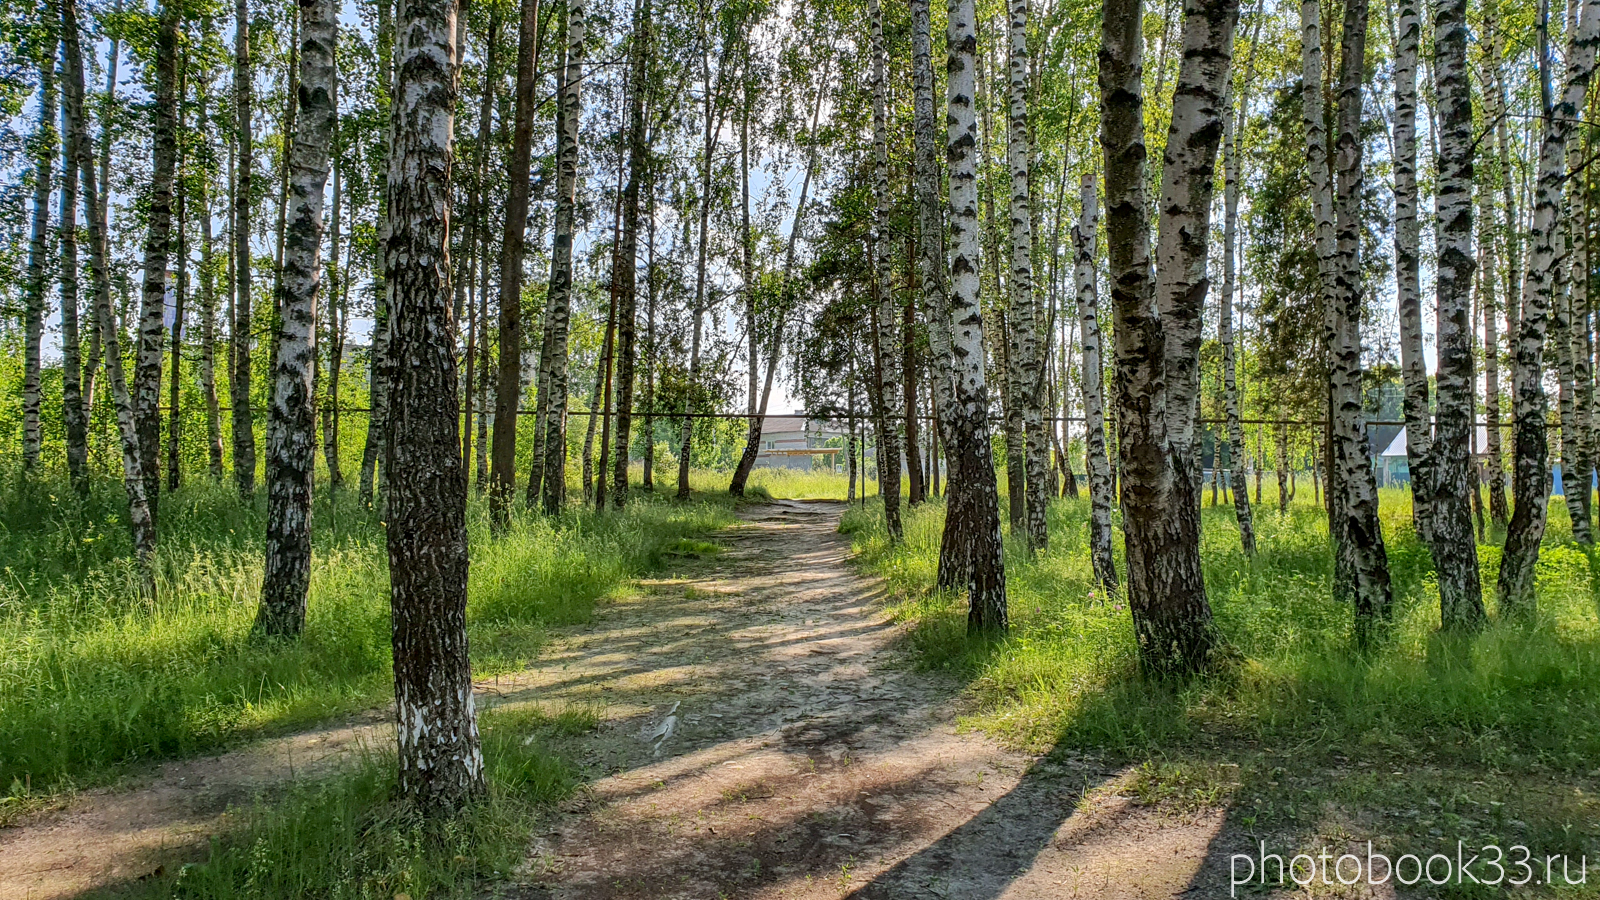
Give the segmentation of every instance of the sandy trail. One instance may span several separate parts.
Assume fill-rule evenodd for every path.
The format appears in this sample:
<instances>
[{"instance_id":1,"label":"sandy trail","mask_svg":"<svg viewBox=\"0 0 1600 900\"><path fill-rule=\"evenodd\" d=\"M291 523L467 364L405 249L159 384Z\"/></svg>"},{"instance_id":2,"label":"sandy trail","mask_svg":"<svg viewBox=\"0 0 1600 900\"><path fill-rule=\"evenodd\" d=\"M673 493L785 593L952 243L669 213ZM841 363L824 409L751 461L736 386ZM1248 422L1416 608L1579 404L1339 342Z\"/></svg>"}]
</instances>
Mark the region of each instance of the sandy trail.
<instances>
[{"instance_id":1,"label":"sandy trail","mask_svg":"<svg viewBox=\"0 0 1600 900\"><path fill-rule=\"evenodd\" d=\"M850 569L848 540L835 531L844 504L782 501L745 509L742 524L717 537L724 550L602 608L593 622L567 631L527 672L478 685L492 703L595 707L602 725L569 748L592 782L538 833L518 883L494 887L491 895L533 898L920 898L1210 897L1227 895L1224 810L1177 814L1134 804L1125 789L1132 775L1083 756L1028 757L956 728L959 684L909 667L875 585ZM392 739L382 711L351 723L257 744L218 756L171 762L0 831L0 900L65 898L201 857L207 836L227 828L227 809L291 780L325 774L362 750Z\"/></svg>"},{"instance_id":2,"label":"sandy trail","mask_svg":"<svg viewBox=\"0 0 1600 900\"><path fill-rule=\"evenodd\" d=\"M200 858L209 836L227 828L228 807L247 803L276 785L326 774L364 750L392 742L392 726L385 715L373 712L351 723L259 742L229 753L163 763L111 787L87 791L69 799L64 808L33 816L0 831L0 900L50 900L74 896L96 888L141 879L179 863Z\"/></svg>"},{"instance_id":3,"label":"sandy trail","mask_svg":"<svg viewBox=\"0 0 1600 900\"><path fill-rule=\"evenodd\" d=\"M651 584L645 595L607 610L600 622L549 660L528 688L544 701L605 703L608 714L583 763L606 774L592 782L587 809L562 819L536 841L521 896L545 898L954 898L1227 896L1214 840L1225 822L1222 809L1181 816L1136 805L1123 792L1131 774L1071 755L1047 762L1008 751L980 735L956 730L958 684L909 668L879 601L879 589L848 566L849 541L835 532L842 504L780 502L746 511L744 526L723 535L726 548L695 577Z\"/></svg>"}]
</instances>

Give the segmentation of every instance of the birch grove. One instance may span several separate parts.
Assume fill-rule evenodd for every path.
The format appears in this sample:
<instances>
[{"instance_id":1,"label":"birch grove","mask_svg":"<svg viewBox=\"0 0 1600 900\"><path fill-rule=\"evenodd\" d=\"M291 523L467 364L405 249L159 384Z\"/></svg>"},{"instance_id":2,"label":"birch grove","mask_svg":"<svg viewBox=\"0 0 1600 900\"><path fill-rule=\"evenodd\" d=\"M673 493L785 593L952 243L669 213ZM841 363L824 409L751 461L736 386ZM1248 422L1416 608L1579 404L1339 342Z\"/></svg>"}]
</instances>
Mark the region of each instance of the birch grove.
<instances>
[{"instance_id":1,"label":"birch grove","mask_svg":"<svg viewBox=\"0 0 1600 900\"><path fill-rule=\"evenodd\" d=\"M760 518L765 503L805 499L830 512L866 565L885 567L905 597L961 596L971 636L1032 635L1057 601L1116 624L1129 668L1156 679L1210 678L1245 645L1232 604L1297 559L1306 596L1345 604L1306 619L1319 641L1360 662L1417 652L1428 628L1469 646L1555 603L1543 543L1593 546L1600 423L1593 279L1595 54L1600 48L1600 0L1529 10L1452 0L1241 7L1239 0L1107 0L1078 10L1029 0L775 5L675 0L519 0L515 5L307 1L204 9L170 0L53 0L0 34L7 74L0 255L10 432L8 497L71 525L74 560L122 559L118 585L158 615L169 597L258 597L246 635L265 659L326 646L325 596L354 594L343 558L381 534L389 551L406 795L456 810L489 795L475 742L466 636L466 550L498 556L596 534L639 548L624 567L587 562L596 581L699 553L637 536L669 522ZM474 585L473 627L519 616L521 562ZM187 533L197 527L237 542L255 569L218 588ZM1497 604L1482 598L1485 567L1496 577Z\"/></svg>"}]
</instances>

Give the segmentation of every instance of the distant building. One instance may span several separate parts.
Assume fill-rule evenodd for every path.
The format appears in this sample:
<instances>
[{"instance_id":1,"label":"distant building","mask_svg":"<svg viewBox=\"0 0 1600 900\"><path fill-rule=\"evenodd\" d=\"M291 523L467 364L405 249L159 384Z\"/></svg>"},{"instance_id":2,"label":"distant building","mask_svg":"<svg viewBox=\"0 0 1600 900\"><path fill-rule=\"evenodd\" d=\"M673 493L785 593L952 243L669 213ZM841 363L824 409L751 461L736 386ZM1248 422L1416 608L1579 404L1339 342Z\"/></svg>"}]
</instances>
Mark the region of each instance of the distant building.
<instances>
[{"instance_id":1,"label":"distant building","mask_svg":"<svg viewBox=\"0 0 1600 900\"><path fill-rule=\"evenodd\" d=\"M799 469L808 470L820 464L833 469L842 446L823 446L834 438L844 439L846 432L830 421L796 416L767 416L763 423L762 438L755 465L759 467ZM841 439L833 443L843 444Z\"/></svg>"},{"instance_id":2,"label":"distant building","mask_svg":"<svg viewBox=\"0 0 1600 900\"><path fill-rule=\"evenodd\" d=\"M1407 435L1406 427L1401 426L1376 458L1375 463L1383 486L1393 485L1397 486L1408 485L1410 481ZM1474 462L1485 475L1488 455L1488 429L1486 425L1480 424L1475 426L1473 433L1471 455ZM1559 470L1555 472L1553 483L1554 493L1561 494ZM1506 477L1509 489L1509 477L1503 472L1501 477Z\"/></svg>"}]
</instances>

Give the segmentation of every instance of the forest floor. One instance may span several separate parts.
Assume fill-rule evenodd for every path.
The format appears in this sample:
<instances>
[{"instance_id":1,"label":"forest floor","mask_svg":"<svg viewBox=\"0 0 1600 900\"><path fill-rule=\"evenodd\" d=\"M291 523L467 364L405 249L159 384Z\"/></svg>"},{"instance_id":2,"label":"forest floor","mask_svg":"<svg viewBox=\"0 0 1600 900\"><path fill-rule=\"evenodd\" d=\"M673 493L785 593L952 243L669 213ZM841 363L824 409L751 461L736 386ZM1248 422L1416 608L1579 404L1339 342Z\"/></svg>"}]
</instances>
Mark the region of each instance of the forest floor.
<instances>
[{"instance_id":1,"label":"forest floor","mask_svg":"<svg viewBox=\"0 0 1600 900\"><path fill-rule=\"evenodd\" d=\"M544 699L603 704L608 714L580 764L606 773L566 805L570 813L537 839L525 886L512 893L526 898L954 898L1227 896L1227 860L1218 840L1226 819L1224 809L1140 803L1133 788L1137 772L1071 753L1042 758L1009 751L981 734L958 727L960 685L951 678L911 668L878 587L849 565L850 542L836 531L843 504L780 502L746 510L743 527L724 533L725 549L689 577L654 582L639 599L606 609L596 627L570 640L534 673L530 693Z\"/></svg>"},{"instance_id":2,"label":"forest floor","mask_svg":"<svg viewBox=\"0 0 1600 900\"><path fill-rule=\"evenodd\" d=\"M877 586L850 567L850 541L836 532L843 504L781 501L744 508L741 525L719 535L719 547L601 608L591 624L566 630L530 670L479 684L491 706L594 710L600 725L561 749L589 782L538 830L523 871L491 893L532 898L824 897L925 898L1226 896L1230 855L1253 844L1219 805L1142 797L1139 769L1068 751L1040 757L1017 753L959 725L961 685L952 678L911 668ZM165 763L111 788L83 792L0 831L0 898L56 898L158 875L170 866L202 857L208 836L227 830L239 804L329 772L389 740L386 715L376 712L334 726L254 744L232 753Z\"/></svg>"}]
</instances>

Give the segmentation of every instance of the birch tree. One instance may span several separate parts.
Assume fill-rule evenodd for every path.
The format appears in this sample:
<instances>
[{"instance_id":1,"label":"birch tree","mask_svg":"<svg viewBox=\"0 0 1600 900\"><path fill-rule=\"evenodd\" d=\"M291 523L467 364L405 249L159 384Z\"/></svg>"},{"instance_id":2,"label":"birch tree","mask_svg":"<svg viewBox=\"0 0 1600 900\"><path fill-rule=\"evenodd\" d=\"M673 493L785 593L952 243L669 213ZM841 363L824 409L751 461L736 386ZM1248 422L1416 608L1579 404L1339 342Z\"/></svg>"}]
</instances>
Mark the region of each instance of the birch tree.
<instances>
[{"instance_id":1,"label":"birch tree","mask_svg":"<svg viewBox=\"0 0 1600 900\"><path fill-rule=\"evenodd\" d=\"M1310 168L1330 386L1331 471L1328 498L1336 556L1335 594L1354 601L1357 646L1366 646L1388 618L1392 595L1362 410L1362 365L1359 326L1362 298L1360 282L1360 201L1364 180L1360 127L1368 10L1365 0L1355 0L1345 6L1337 115L1338 130L1335 167L1328 165L1321 72L1320 13L1315 0L1307 0L1301 7L1303 84L1308 164Z\"/></svg>"},{"instance_id":2,"label":"birch tree","mask_svg":"<svg viewBox=\"0 0 1600 900\"><path fill-rule=\"evenodd\" d=\"M521 300L526 223L529 203L531 146L534 115L535 64L538 38L540 0L522 0L518 42L514 118L510 156L507 162L508 190L500 257L499 302L499 352L490 469L490 500L491 520L498 529L506 526L515 486L516 441L522 377L521 362L523 344ZM558 217L566 194L558 189ZM567 135L564 129L561 133L563 160ZM582 2L578 12L581 33ZM534 468L542 466L542 461L535 460Z\"/></svg>"},{"instance_id":3,"label":"birch tree","mask_svg":"<svg viewBox=\"0 0 1600 900\"><path fill-rule=\"evenodd\" d=\"M340 154L337 118L335 120L330 150L330 163L333 186L329 212L330 223L329 256L325 269L326 288L319 291L326 299L323 305L324 315L319 317L328 347L328 373L321 419L323 434L322 446L330 490L337 492L343 488L344 482L340 461L339 418L339 391L342 373L344 341L346 332L344 302L348 290L341 288L341 278L349 267L340 265L342 180L339 160ZM333 78L333 103L336 114L338 105L338 79L337 56L335 52Z\"/></svg>"},{"instance_id":4,"label":"birch tree","mask_svg":"<svg viewBox=\"0 0 1600 900\"><path fill-rule=\"evenodd\" d=\"M1560 360L1563 496L1569 515L1574 540L1583 545L1593 544L1591 478L1593 449L1589 446L1592 428L1594 392L1591 369L1587 208L1589 200L1583 178L1586 152L1585 141L1578 136L1567 141L1566 152L1568 177L1565 187L1565 256L1562 276L1566 287L1564 302L1565 328L1556 328L1557 339L1564 341L1556 356Z\"/></svg>"},{"instance_id":5,"label":"birch tree","mask_svg":"<svg viewBox=\"0 0 1600 900\"><path fill-rule=\"evenodd\" d=\"M1502 446L1499 424L1501 415L1500 342L1500 302L1498 296L1500 283L1497 229L1491 191L1480 188L1479 245L1482 273L1480 277L1484 341L1484 414L1487 421L1485 451L1487 455L1486 471L1489 481L1489 516L1495 527L1504 528L1509 514L1505 490Z\"/></svg>"},{"instance_id":6,"label":"birch tree","mask_svg":"<svg viewBox=\"0 0 1600 900\"><path fill-rule=\"evenodd\" d=\"M330 167L330 147L336 120L334 97L334 56L337 43L337 10L333 0L299 0L298 107L288 164L290 175L275 385L269 410L267 475L268 513L262 599L255 625L257 632L272 636L297 636L304 628L310 578L312 494L316 444L312 376L314 317L323 287L322 247L324 194Z\"/></svg>"},{"instance_id":7,"label":"birch tree","mask_svg":"<svg viewBox=\"0 0 1600 900\"><path fill-rule=\"evenodd\" d=\"M61 35L65 136L79 178L85 217L89 224L90 269L94 300L104 351L104 363L111 388L121 448L124 484L129 506L129 524L144 596L153 600L156 591L153 569L156 536L154 522L147 502L132 400L125 377L120 334L112 307L106 231L100 225L105 198L100 194L94 160L84 121L84 80L76 0L58 0L62 28Z\"/></svg>"},{"instance_id":8,"label":"birch tree","mask_svg":"<svg viewBox=\"0 0 1600 900\"><path fill-rule=\"evenodd\" d=\"M451 816L484 792L484 774L471 680L466 627L468 553L465 514L467 484L461 462L449 260L449 198L456 82L454 73L456 4L451 0L411 0L401 5L396 30L396 79L391 116L387 187L389 221L384 249L386 280L392 291L392 351L395 362L385 462L399 773L399 797L422 812Z\"/></svg>"},{"instance_id":9,"label":"birch tree","mask_svg":"<svg viewBox=\"0 0 1600 900\"><path fill-rule=\"evenodd\" d=\"M640 193L649 163L646 131L645 106L646 83L650 58L651 0L637 0L634 28L629 90L628 178L622 195L623 219L618 254L617 277L618 305L616 415L612 504L620 510L628 499L628 472L632 433L631 429L636 357L637 279L638 236L641 210Z\"/></svg>"},{"instance_id":10,"label":"birch tree","mask_svg":"<svg viewBox=\"0 0 1600 900\"><path fill-rule=\"evenodd\" d=\"M82 124L73 120L67 104L60 104L62 132L59 149L62 156L58 223L60 271L59 276L62 353L63 417L69 478L80 501L88 497L87 407L83 389L83 370L81 358L79 257L78 253L79 231L77 220L78 194L78 168L73 137ZM70 74L63 47L62 76Z\"/></svg>"},{"instance_id":11,"label":"birch tree","mask_svg":"<svg viewBox=\"0 0 1600 900\"><path fill-rule=\"evenodd\" d=\"M223 451L221 425L221 412L216 380L217 311L215 239L212 218L212 196L215 182L209 172L199 192L201 238L199 274L200 329L200 356L198 368L199 385L206 416L206 445L209 476L219 482L223 477ZM209 122L208 104L211 90L210 75L199 93L198 119L202 122Z\"/></svg>"},{"instance_id":12,"label":"birch tree","mask_svg":"<svg viewBox=\"0 0 1600 900\"><path fill-rule=\"evenodd\" d=\"M869 15L873 118L873 183L876 206L869 243L873 258L873 289L876 302L875 354L878 368L877 387L874 398L878 423L877 434L880 489L888 532L893 542L904 539L900 508L901 446L895 416L891 414L888 393L889 387L900 383L899 363L895 351L899 346L899 317L891 285L891 239L887 227L892 211L892 199L888 185L889 167L887 145L887 62L883 39L882 7L879 0L868 0Z\"/></svg>"},{"instance_id":13,"label":"birch tree","mask_svg":"<svg viewBox=\"0 0 1600 900\"><path fill-rule=\"evenodd\" d=\"M949 168L949 219L951 248L947 302L950 334L950 403L940 414L948 423L947 454L951 461L951 480L962 479L961 487L952 486L942 545L957 562L969 593L968 631L973 634L1004 633L1009 627L998 498L987 415L989 403L985 365L984 325L979 294L979 230L977 176L979 154L975 109L977 49L975 0L949 0L947 30L946 157Z\"/></svg>"},{"instance_id":14,"label":"birch tree","mask_svg":"<svg viewBox=\"0 0 1600 900\"><path fill-rule=\"evenodd\" d=\"M945 226L934 92L930 0L910 0L913 89L914 145L914 188L917 217L917 259L932 360L930 386L935 408L941 412L934 425L939 439L948 450L949 484L946 496L946 521L970 515L966 490L972 480L955 472L963 457L954 451L958 440L953 433L954 380L958 377L946 285ZM945 528L941 542L937 583L943 589L966 586L971 568L964 554L970 543L957 529ZM855 461L853 443L849 449L853 475ZM938 471L937 454L933 466Z\"/></svg>"},{"instance_id":15,"label":"birch tree","mask_svg":"<svg viewBox=\"0 0 1600 900\"><path fill-rule=\"evenodd\" d=\"M1027 37L1029 0L1009 0L1008 35L1007 149L1006 156L1010 177L1009 209L1011 248L1011 270L1007 285L1010 295L1009 312L1013 343L1007 354L1013 399L1009 413L1016 419L1011 429L1024 435L1025 484L1023 502L1025 532L1030 553L1047 549L1048 462L1049 450L1043 425L1040 339L1043 325L1035 294L1030 177L1032 142L1028 118L1029 84Z\"/></svg>"},{"instance_id":16,"label":"birch tree","mask_svg":"<svg viewBox=\"0 0 1600 900\"><path fill-rule=\"evenodd\" d=\"M54 77L54 50L52 46L41 50L39 69L40 80L38 124L30 142L34 161L34 190L25 289L22 407L23 417L23 470L30 473L38 466L41 451L40 405L42 350L45 312L46 262L49 252L49 205L52 192L53 166L58 147L54 123L57 106Z\"/></svg>"},{"instance_id":17,"label":"birch tree","mask_svg":"<svg viewBox=\"0 0 1600 900\"><path fill-rule=\"evenodd\" d=\"M251 402L252 386L252 265L250 249L253 171L252 129L253 81L248 0L235 0L235 23L234 96L237 169L233 200L232 237L235 275L233 287L234 297L230 352L230 396L234 479L240 495L247 499L253 495L255 486L256 450Z\"/></svg>"},{"instance_id":18,"label":"birch tree","mask_svg":"<svg viewBox=\"0 0 1600 900\"><path fill-rule=\"evenodd\" d=\"M144 246L142 298L134 384L134 410L139 444L140 466L153 520L158 515L160 438L160 401L165 329L165 314L177 150L177 121L178 45L181 7L176 0L163 0L153 60L155 76L152 109L152 172L147 213L147 232Z\"/></svg>"},{"instance_id":19,"label":"birch tree","mask_svg":"<svg viewBox=\"0 0 1600 900\"><path fill-rule=\"evenodd\" d=\"M1246 481L1239 396L1237 384L1235 335L1233 323L1234 301L1237 289L1236 255L1241 168L1237 141L1248 111L1248 94L1241 91L1237 119L1229 103L1224 104L1223 117L1224 188L1223 283L1219 304L1219 342L1222 348L1224 402L1234 502L1242 549L1247 556L1254 556L1256 551L1253 517Z\"/></svg>"},{"instance_id":20,"label":"birch tree","mask_svg":"<svg viewBox=\"0 0 1600 900\"><path fill-rule=\"evenodd\" d=\"M557 514L565 503L566 475L566 432L568 385L568 344L572 282L572 244L575 227L575 210L578 169L578 133L581 110L581 86L587 9L583 0L567 0L565 29L566 47L561 88L557 161L555 221L545 325L545 343L541 361L541 381L549 393L546 413L542 483L542 508L547 515ZM503 342L500 351L502 358L510 351Z\"/></svg>"},{"instance_id":21,"label":"birch tree","mask_svg":"<svg viewBox=\"0 0 1600 900\"><path fill-rule=\"evenodd\" d=\"M1433 431L1429 397L1430 389L1425 359L1420 278L1418 191L1416 176L1416 73L1421 24L1417 0L1398 0L1394 76L1395 109L1393 123L1395 212L1394 217L1395 268L1408 465L1410 476L1414 528L1426 543L1432 522L1428 504L1435 491L1431 455Z\"/></svg>"},{"instance_id":22,"label":"birch tree","mask_svg":"<svg viewBox=\"0 0 1600 900\"><path fill-rule=\"evenodd\" d=\"M1487 116L1495 123L1495 161L1504 212L1500 235L1504 245L1503 292L1507 323L1506 339L1514 343L1517 336L1517 323L1524 273L1522 269L1518 205L1511 166L1510 129L1505 113L1507 104L1504 74L1501 62L1502 42L1492 8L1486 8L1484 18L1486 70L1482 79ZM1505 476L1501 431L1497 424L1489 428L1489 466L1491 478L1490 501L1491 515L1496 523L1505 528L1510 515L1505 492ZM1498 334L1491 344L1497 348L1491 363L1486 360L1486 379L1494 378L1495 391L1492 400L1486 400L1486 414L1492 423L1500 420Z\"/></svg>"},{"instance_id":23,"label":"birch tree","mask_svg":"<svg viewBox=\"0 0 1600 900\"><path fill-rule=\"evenodd\" d=\"M1475 264L1473 256L1473 131L1471 98L1467 67L1467 0L1435 0L1435 88L1439 118L1439 142L1436 240L1437 250L1436 298L1438 329L1438 430L1432 453L1437 492L1430 500L1432 522L1428 530L1440 589L1442 626L1448 630L1478 630L1485 621L1470 498L1478 494L1471 453L1475 383L1471 293Z\"/></svg>"},{"instance_id":24,"label":"birch tree","mask_svg":"<svg viewBox=\"0 0 1600 900\"><path fill-rule=\"evenodd\" d=\"M1596 45L1600 43L1600 0L1585 0L1568 48L1566 76L1560 99L1545 103L1542 114L1543 128L1529 232L1525 295L1517 325L1513 365L1514 446L1514 503L1505 543L1497 587L1501 609L1512 616L1526 615L1534 609L1534 572L1547 519L1550 482L1542 360L1555 291L1561 244L1559 213L1565 172L1566 143L1584 105L1595 64ZM1548 66L1541 64L1542 94L1549 99Z\"/></svg>"},{"instance_id":25,"label":"birch tree","mask_svg":"<svg viewBox=\"0 0 1600 900\"><path fill-rule=\"evenodd\" d=\"M1111 479L1111 469L1105 438L1103 370L1095 261L1098 224L1098 201L1096 180L1092 174L1085 174L1080 187L1080 220L1073 228L1074 272L1082 358L1081 382L1085 421L1085 454L1091 500L1090 555L1097 582L1109 593L1117 591L1119 581L1113 554L1114 536L1111 519L1114 502Z\"/></svg>"},{"instance_id":26,"label":"birch tree","mask_svg":"<svg viewBox=\"0 0 1600 900\"><path fill-rule=\"evenodd\" d=\"M1184 14L1183 49L1163 163L1155 284L1151 284L1142 83L1142 4L1136 0L1107 0L1103 21L1100 61L1101 143L1105 153L1107 221L1115 330L1129 599L1144 667L1153 674L1178 674L1207 668L1216 639L1199 561L1198 458L1194 451L1199 375L1200 316L1204 298L1209 212L1238 5L1237 0L1186 0Z\"/></svg>"}]
</instances>

